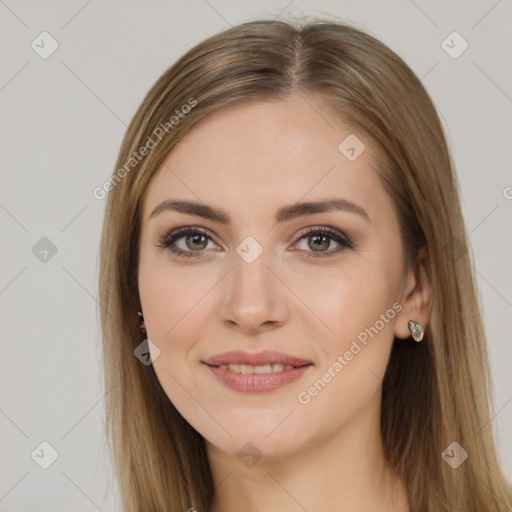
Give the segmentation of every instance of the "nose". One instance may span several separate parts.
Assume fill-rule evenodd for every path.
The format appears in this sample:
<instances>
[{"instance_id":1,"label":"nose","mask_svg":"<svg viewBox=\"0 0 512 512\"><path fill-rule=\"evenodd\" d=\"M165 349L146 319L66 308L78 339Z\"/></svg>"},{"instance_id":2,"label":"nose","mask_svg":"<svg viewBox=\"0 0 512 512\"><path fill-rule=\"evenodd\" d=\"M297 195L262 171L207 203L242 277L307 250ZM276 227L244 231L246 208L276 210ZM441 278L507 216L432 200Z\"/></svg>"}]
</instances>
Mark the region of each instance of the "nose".
<instances>
[{"instance_id":1,"label":"nose","mask_svg":"<svg viewBox=\"0 0 512 512\"><path fill-rule=\"evenodd\" d=\"M222 298L218 313L221 321L231 328L236 328L247 334L254 334L277 328L285 323L289 315L289 310L286 287L276 275L276 271L271 267L270 254L267 258L267 251L263 252L255 261L249 263L237 254L232 258L233 268L223 281Z\"/></svg>"}]
</instances>

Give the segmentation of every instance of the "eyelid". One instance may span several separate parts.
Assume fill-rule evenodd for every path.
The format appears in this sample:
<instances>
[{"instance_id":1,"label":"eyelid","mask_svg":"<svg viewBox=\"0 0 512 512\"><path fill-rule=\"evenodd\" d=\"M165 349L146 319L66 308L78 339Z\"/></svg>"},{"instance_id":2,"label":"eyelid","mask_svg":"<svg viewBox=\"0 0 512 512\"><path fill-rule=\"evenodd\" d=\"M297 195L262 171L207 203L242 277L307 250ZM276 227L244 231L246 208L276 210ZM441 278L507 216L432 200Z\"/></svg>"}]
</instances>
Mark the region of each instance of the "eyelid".
<instances>
[{"instance_id":1,"label":"eyelid","mask_svg":"<svg viewBox=\"0 0 512 512\"><path fill-rule=\"evenodd\" d=\"M303 238L312 233L321 233L330 236L334 238L338 238L342 239L345 243L352 246L353 242L351 238L343 231L337 228L327 225L314 225L302 229L297 236L297 241L299 241Z\"/></svg>"},{"instance_id":2,"label":"eyelid","mask_svg":"<svg viewBox=\"0 0 512 512\"><path fill-rule=\"evenodd\" d=\"M216 245L221 246L216 240L216 236L212 232L206 228L201 227L192 225L185 225L167 230L163 236L157 236L156 244L157 246L166 248L165 242L172 238L171 244L172 243L184 237L189 235L200 234L206 237L215 243Z\"/></svg>"},{"instance_id":3,"label":"eyelid","mask_svg":"<svg viewBox=\"0 0 512 512\"><path fill-rule=\"evenodd\" d=\"M307 251L292 249L295 251L309 253L308 258L315 257L327 257L332 256L347 249L354 249L353 239L340 229L327 225L313 225L301 229L299 233L293 236L294 246L310 235L322 235L331 238L334 242L338 244L337 248L326 251ZM176 241L188 236L198 234L204 236L218 246L222 246L216 241L216 237L209 229L192 225L185 225L168 230L164 236L158 238L156 246L169 250L175 257L202 257L201 253L207 252L205 250L193 251L187 251L180 249L173 249L172 246Z\"/></svg>"}]
</instances>

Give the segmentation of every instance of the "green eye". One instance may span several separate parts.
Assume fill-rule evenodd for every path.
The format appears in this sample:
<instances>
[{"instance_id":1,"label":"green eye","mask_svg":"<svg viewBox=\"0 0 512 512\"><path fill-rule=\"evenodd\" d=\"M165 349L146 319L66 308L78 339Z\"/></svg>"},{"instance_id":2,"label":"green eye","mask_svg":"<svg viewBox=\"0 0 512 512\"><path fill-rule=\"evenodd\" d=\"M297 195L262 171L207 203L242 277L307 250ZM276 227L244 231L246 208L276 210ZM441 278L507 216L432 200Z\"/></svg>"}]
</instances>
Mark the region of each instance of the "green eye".
<instances>
[{"instance_id":1,"label":"green eye","mask_svg":"<svg viewBox=\"0 0 512 512\"><path fill-rule=\"evenodd\" d=\"M158 246L170 250L172 254L178 257L200 257L201 255L208 246L208 241L214 243L210 234L206 231L202 229L194 227L183 227L170 232L160 240ZM307 257L329 257L346 249L353 249L353 244L347 236L335 230L328 228L323 227L319 228L310 228L305 232L301 233L296 243L306 240L308 249L299 249L301 252L310 253ZM179 247L175 244L184 238L185 247ZM328 251L333 241L339 246Z\"/></svg>"},{"instance_id":2,"label":"green eye","mask_svg":"<svg viewBox=\"0 0 512 512\"><path fill-rule=\"evenodd\" d=\"M307 246L313 250L309 251L304 252L311 252L311 254L306 257L329 257L344 250L353 248L352 242L344 235L333 230L325 228L311 228L310 230L302 234L299 241L306 240L307 242ZM335 242L339 245L331 251L325 250L329 248L333 240Z\"/></svg>"}]
</instances>

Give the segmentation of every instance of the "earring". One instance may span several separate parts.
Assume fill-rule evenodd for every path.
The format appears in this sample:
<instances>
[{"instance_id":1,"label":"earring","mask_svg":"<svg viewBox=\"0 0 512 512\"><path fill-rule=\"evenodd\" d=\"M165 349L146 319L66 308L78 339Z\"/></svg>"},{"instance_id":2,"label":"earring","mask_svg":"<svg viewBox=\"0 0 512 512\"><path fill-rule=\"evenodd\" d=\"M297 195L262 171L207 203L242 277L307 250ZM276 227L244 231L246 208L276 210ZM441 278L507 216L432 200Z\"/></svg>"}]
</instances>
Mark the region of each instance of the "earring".
<instances>
[{"instance_id":1,"label":"earring","mask_svg":"<svg viewBox=\"0 0 512 512\"><path fill-rule=\"evenodd\" d=\"M138 312L138 315L140 319L140 331L145 334L146 334L146 328L145 330L144 320L142 312Z\"/></svg>"},{"instance_id":2,"label":"earring","mask_svg":"<svg viewBox=\"0 0 512 512\"><path fill-rule=\"evenodd\" d=\"M408 327L411 332L412 337L414 341L419 342L423 339L424 333L423 327L422 327L420 323L412 320L408 322Z\"/></svg>"}]
</instances>

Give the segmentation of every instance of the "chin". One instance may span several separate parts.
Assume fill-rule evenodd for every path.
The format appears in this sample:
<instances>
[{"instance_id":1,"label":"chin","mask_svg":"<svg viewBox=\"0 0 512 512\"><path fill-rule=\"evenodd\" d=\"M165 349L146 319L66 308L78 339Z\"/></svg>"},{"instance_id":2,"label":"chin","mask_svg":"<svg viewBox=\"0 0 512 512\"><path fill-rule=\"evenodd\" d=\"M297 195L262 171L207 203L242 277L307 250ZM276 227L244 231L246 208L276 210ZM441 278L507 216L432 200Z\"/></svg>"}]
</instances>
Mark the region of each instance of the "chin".
<instances>
[{"instance_id":1,"label":"chin","mask_svg":"<svg viewBox=\"0 0 512 512\"><path fill-rule=\"evenodd\" d=\"M277 459L289 456L304 448L307 443L307 436L302 427L299 438L293 430L292 425L288 425L288 419L281 424L275 422L270 429L265 421L264 428L248 423L243 424L239 423L226 428L232 436L224 432L220 436L217 430L214 436L210 430L203 435L207 441L218 449L228 454L236 456L241 460L247 457L257 459L263 458L268 459Z\"/></svg>"},{"instance_id":2,"label":"chin","mask_svg":"<svg viewBox=\"0 0 512 512\"><path fill-rule=\"evenodd\" d=\"M222 439L209 439L208 442L213 445L219 450L227 454L238 457L240 461L249 467L255 462L259 460L273 460L288 457L297 451L297 445L293 440L287 439L285 445L282 438L278 438L271 440L262 435L260 439L249 435L247 436L242 435L231 438L227 436Z\"/></svg>"}]
</instances>

